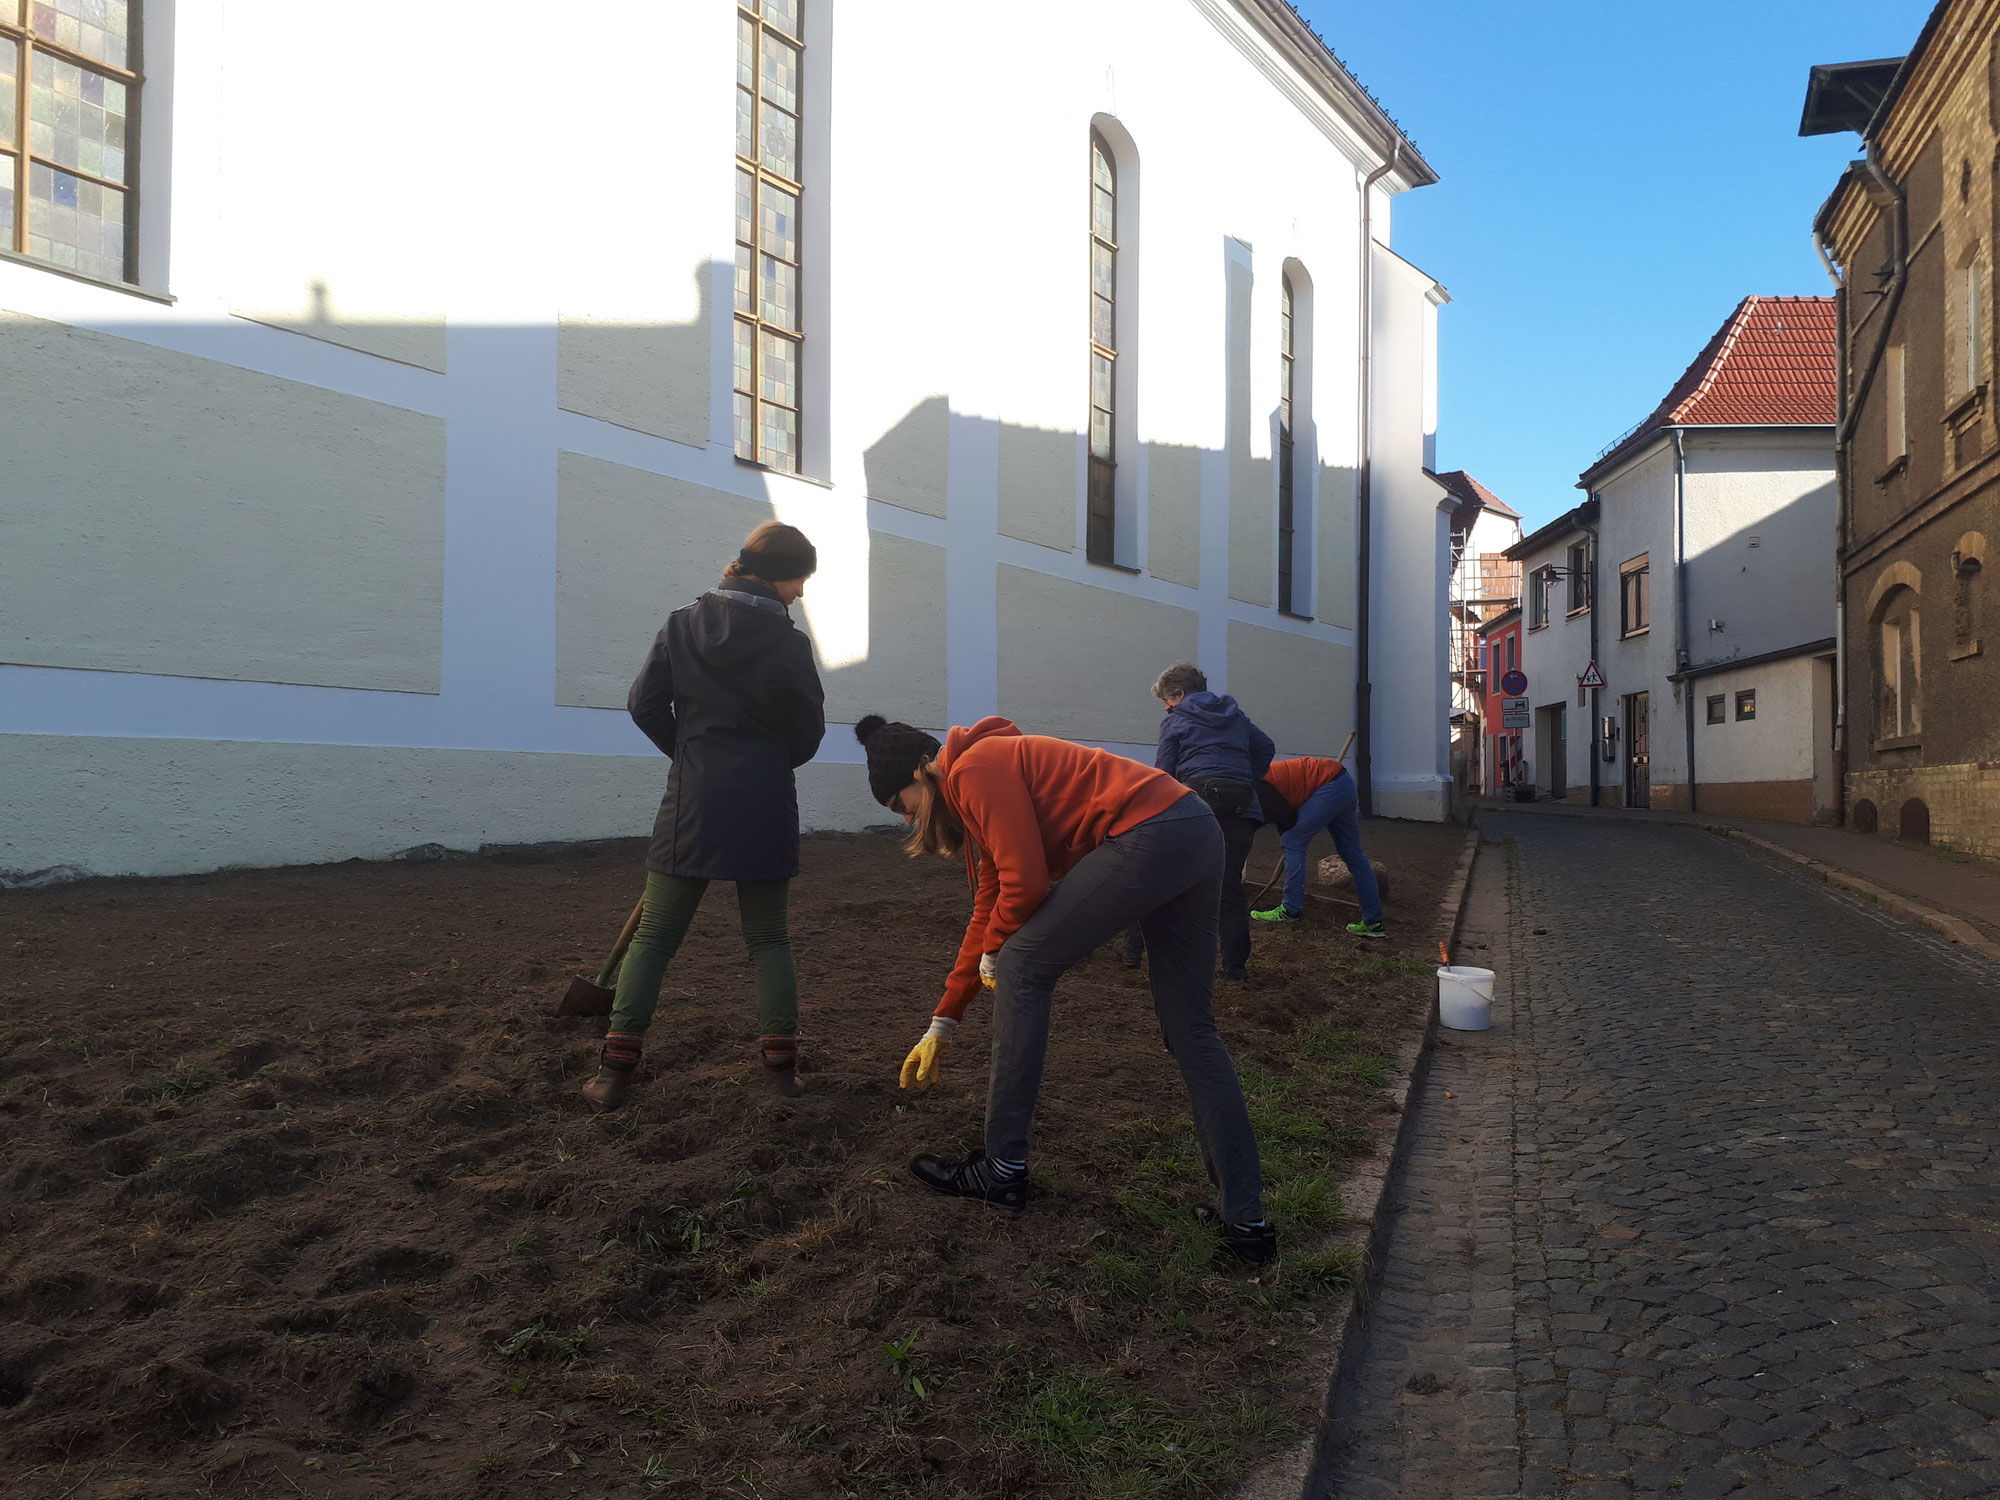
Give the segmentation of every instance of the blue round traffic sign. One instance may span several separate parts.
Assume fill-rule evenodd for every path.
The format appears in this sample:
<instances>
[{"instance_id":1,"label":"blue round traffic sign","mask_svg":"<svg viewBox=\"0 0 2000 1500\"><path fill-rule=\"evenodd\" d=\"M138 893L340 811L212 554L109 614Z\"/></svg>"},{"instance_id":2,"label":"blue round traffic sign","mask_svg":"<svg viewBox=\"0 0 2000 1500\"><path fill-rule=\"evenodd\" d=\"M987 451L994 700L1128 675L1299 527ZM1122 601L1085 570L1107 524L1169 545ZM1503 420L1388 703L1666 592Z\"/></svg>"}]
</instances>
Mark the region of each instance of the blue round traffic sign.
<instances>
[{"instance_id":1,"label":"blue round traffic sign","mask_svg":"<svg viewBox=\"0 0 2000 1500\"><path fill-rule=\"evenodd\" d=\"M1527 688L1527 679L1524 673L1518 670L1510 670L1503 675L1500 683L1503 693L1509 696L1519 696L1525 693Z\"/></svg>"}]
</instances>

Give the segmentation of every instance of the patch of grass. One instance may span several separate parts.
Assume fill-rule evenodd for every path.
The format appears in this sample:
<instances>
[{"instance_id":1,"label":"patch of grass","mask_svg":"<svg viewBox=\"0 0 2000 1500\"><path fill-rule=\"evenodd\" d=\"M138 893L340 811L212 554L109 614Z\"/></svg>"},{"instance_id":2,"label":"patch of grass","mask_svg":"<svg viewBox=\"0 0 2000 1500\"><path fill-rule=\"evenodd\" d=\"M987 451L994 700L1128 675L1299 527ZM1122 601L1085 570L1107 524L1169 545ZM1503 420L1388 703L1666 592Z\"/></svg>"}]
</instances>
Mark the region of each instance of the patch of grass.
<instances>
[{"instance_id":1,"label":"patch of grass","mask_svg":"<svg viewBox=\"0 0 2000 1500\"><path fill-rule=\"evenodd\" d=\"M1318 1173L1288 1174L1273 1186L1266 1196L1267 1209L1283 1240L1287 1237L1328 1230L1339 1222L1340 1210L1325 1176Z\"/></svg>"},{"instance_id":2,"label":"patch of grass","mask_svg":"<svg viewBox=\"0 0 2000 1500\"><path fill-rule=\"evenodd\" d=\"M1234 1403L1218 1403L1202 1412L1184 1412L1130 1385L1057 1369L1031 1376L1002 1390L986 1424L1006 1441L1073 1482L1077 1494L1096 1500L1144 1500L1203 1491L1227 1484L1242 1471L1244 1445L1273 1443L1288 1433L1290 1425L1279 1415L1240 1398Z\"/></svg>"},{"instance_id":3,"label":"patch of grass","mask_svg":"<svg viewBox=\"0 0 2000 1500\"><path fill-rule=\"evenodd\" d=\"M1129 1255L1112 1252L1098 1255L1091 1262L1092 1275L1108 1294L1123 1300L1137 1302L1145 1299L1150 1279L1145 1267L1140 1261Z\"/></svg>"},{"instance_id":4,"label":"patch of grass","mask_svg":"<svg viewBox=\"0 0 2000 1500\"><path fill-rule=\"evenodd\" d=\"M497 1451L489 1451L481 1456L476 1462L469 1466L469 1472L476 1478L489 1478L499 1473L506 1466L507 1460L505 1453Z\"/></svg>"},{"instance_id":5,"label":"patch of grass","mask_svg":"<svg viewBox=\"0 0 2000 1500\"><path fill-rule=\"evenodd\" d=\"M571 1363L595 1351L600 1345L594 1332L595 1324L580 1325L567 1333L558 1333L539 1321L519 1330L499 1344L499 1352L506 1357L561 1361Z\"/></svg>"},{"instance_id":6,"label":"patch of grass","mask_svg":"<svg viewBox=\"0 0 2000 1500\"><path fill-rule=\"evenodd\" d=\"M1285 1257L1284 1273L1287 1278L1319 1294L1341 1290L1353 1284L1359 1268L1360 1253L1355 1247L1339 1246L1320 1251Z\"/></svg>"},{"instance_id":7,"label":"patch of grass","mask_svg":"<svg viewBox=\"0 0 2000 1500\"><path fill-rule=\"evenodd\" d=\"M153 1076L149 1081L154 1092L163 1100L178 1101L199 1094L213 1087L217 1081L213 1075L201 1069L177 1060L175 1067L167 1073Z\"/></svg>"}]
</instances>

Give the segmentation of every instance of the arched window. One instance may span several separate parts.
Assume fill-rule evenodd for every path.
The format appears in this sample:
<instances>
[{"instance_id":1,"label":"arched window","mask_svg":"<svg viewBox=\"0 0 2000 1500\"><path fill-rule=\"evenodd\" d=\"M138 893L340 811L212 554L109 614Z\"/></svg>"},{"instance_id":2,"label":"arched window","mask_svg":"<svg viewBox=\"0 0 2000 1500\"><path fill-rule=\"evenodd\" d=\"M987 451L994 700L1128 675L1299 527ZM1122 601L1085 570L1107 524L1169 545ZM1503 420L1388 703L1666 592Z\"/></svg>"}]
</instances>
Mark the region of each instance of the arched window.
<instances>
[{"instance_id":1,"label":"arched window","mask_svg":"<svg viewBox=\"0 0 2000 1500\"><path fill-rule=\"evenodd\" d=\"M1100 131L1091 130L1091 211L1090 416L1086 533L1086 554L1088 561L1109 564L1115 561L1116 523L1116 495L1118 233L1117 174L1114 154Z\"/></svg>"},{"instance_id":2,"label":"arched window","mask_svg":"<svg viewBox=\"0 0 2000 1500\"><path fill-rule=\"evenodd\" d=\"M1921 732L1921 668L1919 595L1908 585L1896 585L1885 594L1877 608L1877 644L1876 673L1878 689L1877 737L1886 740L1915 736Z\"/></svg>"},{"instance_id":3,"label":"arched window","mask_svg":"<svg viewBox=\"0 0 2000 1500\"><path fill-rule=\"evenodd\" d=\"M1294 296L1291 276L1287 273L1281 277L1280 344L1281 375L1278 420L1278 609L1284 613L1293 613L1294 512L1295 507L1293 415L1295 354L1294 337Z\"/></svg>"},{"instance_id":4,"label":"arched window","mask_svg":"<svg viewBox=\"0 0 2000 1500\"><path fill-rule=\"evenodd\" d=\"M1951 566L1954 579L1954 643L1950 654L1954 661L1978 655L1981 648L1978 592L1987 543L1982 533L1968 532L1962 536L1951 556Z\"/></svg>"},{"instance_id":5,"label":"arched window","mask_svg":"<svg viewBox=\"0 0 2000 1500\"><path fill-rule=\"evenodd\" d=\"M1295 260L1285 261L1280 277L1280 382L1277 421L1278 513L1278 609L1282 613L1304 616L1312 612L1312 522L1314 439L1312 424L1312 285L1302 266Z\"/></svg>"},{"instance_id":6,"label":"arched window","mask_svg":"<svg viewBox=\"0 0 2000 1500\"><path fill-rule=\"evenodd\" d=\"M738 0L734 374L735 451L738 457L785 472L798 471L801 355L800 262L802 0Z\"/></svg>"}]
</instances>

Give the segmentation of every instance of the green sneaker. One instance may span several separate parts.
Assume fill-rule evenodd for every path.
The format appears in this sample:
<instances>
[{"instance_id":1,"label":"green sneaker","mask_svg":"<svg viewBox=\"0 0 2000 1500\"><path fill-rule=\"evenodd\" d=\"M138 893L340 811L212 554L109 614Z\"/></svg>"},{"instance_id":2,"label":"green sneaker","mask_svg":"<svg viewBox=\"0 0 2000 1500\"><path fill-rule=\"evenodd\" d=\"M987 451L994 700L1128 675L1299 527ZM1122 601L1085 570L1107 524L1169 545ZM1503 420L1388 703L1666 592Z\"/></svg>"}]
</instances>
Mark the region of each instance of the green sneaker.
<instances>
[{"instance_id":1,"label":"green sneaker","mask_svg":"<svg viewBox=\"0 0 2000 1500\"><path fill-rule=\"evenodd\" d=\"M1302 913L1291 911L1281 905L1264 911L1252 911L1251 916L1257 921L1271 923L1294 923L1302 921Z\"/></svg>"},{"instance_id":2,"label":"green sneaker","mask_svg":"<svg viewBox=\"0 0 2000 1500\"><path fill-rule=\"evenodd\" d=\"M1356 921L1348 924L1346 929L1349 933L1360 937L1381 939L1387 936L1383 922Z\"/></svg>"}]
</instances>

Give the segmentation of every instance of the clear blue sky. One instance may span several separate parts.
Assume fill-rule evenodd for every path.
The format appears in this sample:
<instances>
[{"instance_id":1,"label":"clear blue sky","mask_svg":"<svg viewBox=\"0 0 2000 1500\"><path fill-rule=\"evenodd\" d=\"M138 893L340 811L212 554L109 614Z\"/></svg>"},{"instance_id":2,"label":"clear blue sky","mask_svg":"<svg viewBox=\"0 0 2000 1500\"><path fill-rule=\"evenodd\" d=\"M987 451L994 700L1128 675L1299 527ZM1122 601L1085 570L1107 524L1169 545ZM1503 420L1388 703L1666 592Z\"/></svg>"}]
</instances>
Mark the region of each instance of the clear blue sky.
<instances>
[{"instance_id":1,"label":"clear blue sky","mask_svg":"<svg viewBox=\"0 0 2000 1500\"><path fill-rule=\"evenodd\" d=\"M1468 470L1522 513L1531 530L1578 502L1574 481L1602 446L1647 414L1745 294L1828 294L1832 290L1810 244L1811 219L1859 144L1854 134L1800 139L1796 132L1810 65L1907 54L1933 0L1450 0L1300 0L1300 10L1425 153L1442 181L1396 200L1394 248L1443 282L1455 300L1441 312L1439 467Z\"/></svg>"}]
</instances>

